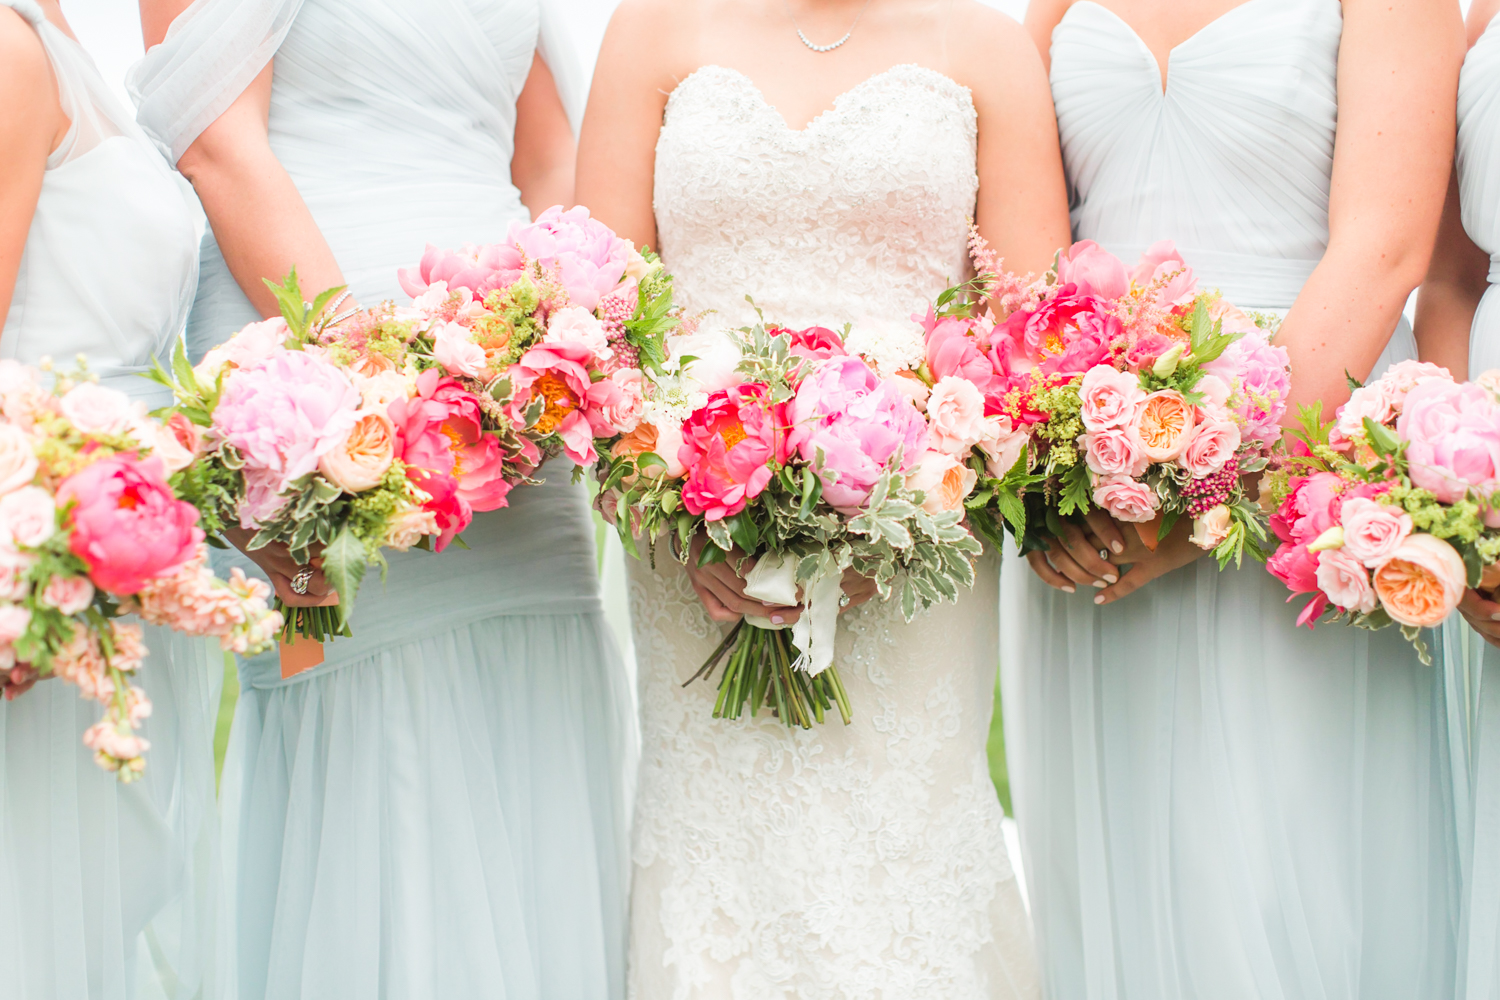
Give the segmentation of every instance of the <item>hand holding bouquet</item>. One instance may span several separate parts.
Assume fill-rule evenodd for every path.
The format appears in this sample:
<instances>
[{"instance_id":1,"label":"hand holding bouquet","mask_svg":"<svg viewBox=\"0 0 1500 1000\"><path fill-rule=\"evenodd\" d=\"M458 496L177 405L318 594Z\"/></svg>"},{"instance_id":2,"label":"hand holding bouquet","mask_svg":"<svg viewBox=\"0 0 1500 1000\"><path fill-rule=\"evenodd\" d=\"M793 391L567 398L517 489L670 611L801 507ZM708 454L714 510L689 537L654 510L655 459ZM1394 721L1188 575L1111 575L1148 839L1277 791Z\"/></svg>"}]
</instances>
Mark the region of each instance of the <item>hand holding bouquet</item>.
<instances>
[{"instance_id":1,"label":"hand holding bouquet","mask_svg":"<svg viewBox=\"0 0 1500 1000\"><path fill-rule=\"evenodd\" d=\"M665 534L684 563L699 531L707 535L699 563L746 558L746 594L774 605L803 605L790 634L767 620L748 619L736 625L699 671L705 677L727 658L713 715L731 719L768 705L787 726L809 727L836 706L846 725L852 712L832 657L845 570L871 579L882 600L898 595L906 619L937 601L954 599L973 582L973 559L981 547L959 522L975 475L955 460L913 402L923 388L898 366L920 360L920 332L914 328L880 335L841 335L820 327L794 331L763 324L739 331L679 337L663 370L645 376L640 405L616 414L618 437L605 442L600 501L632 553L637 535L651 542Z\"/></svg>"},{"instance_id":2,"label":"hand holding bouquet","mask_svg":"<svg viewBox=\"0 0 1500 1000\"><path fill-rule=\"evenodd\" d=\"M1296 622L1313 627L1320 617L1374 630L1396 623L1430 663L1419 629L1438 626L1458 605L1467 587L1476 587L1500 556L1500 510L1495 506L1500 484L1500 372L1486 372L1474 383L1456 383L1444 368L1406 360L1375 381L1357 388L1331 421L1321 420L1321 404L1302 410L1301 428L1287 433L1288 452L1267 477L1267 492L1277 511L1270 523L1281 543L1266 567L1296 595L1311 594Z\"/></svg>"},{"instance_id":3,"label":"hand holding bouquet","mask_svg":"<svg viewBox=\"0 0 1500 1000\"><path fill-rule=\"evenodd\" d=\"M8 670L5 697L16 698L39 678L57 677L77 685L82 696L102 704L105 716L83 734L98 763L128 781L142 773L148 742L134 733L152 708L144 692L130 681L147 656L141 627L118 620L126 612L191 635L217 637L225 650L254 653L270 643L282 621L268 606L266 586L235 572L226 584L207 569L207 552L194 507L176 498L169 478L193 462L201 437L180 417L159 424L121 393L84 378L59 377L51 391L44 389L34 369L0 360L0 669Z\"/></svg>"}]
</instances>

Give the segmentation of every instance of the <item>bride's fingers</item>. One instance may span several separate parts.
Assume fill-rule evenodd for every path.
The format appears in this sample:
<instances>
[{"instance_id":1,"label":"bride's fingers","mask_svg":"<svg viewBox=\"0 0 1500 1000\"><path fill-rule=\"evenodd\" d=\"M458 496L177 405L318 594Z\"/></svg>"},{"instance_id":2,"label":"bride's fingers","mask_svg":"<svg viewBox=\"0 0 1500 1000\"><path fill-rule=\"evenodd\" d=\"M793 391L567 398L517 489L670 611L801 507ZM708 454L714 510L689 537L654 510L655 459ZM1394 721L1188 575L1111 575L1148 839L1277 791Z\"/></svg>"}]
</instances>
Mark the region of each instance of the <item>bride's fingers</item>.
<instances>
[{"instance_id":1,"label":"bride's fingers","mask_svg":"<svg viewBox=\"0 0 1500 1000\"><path fill-rule=\"evenodd\" d=\"M726 563L719 563L703 568L703 575L712 581L721 600L727 607L740 613L765 617L778 624L795 621L798 615L798 607L773 605L748 596L744 591L745 581Z\"/></svg>"},{"instance_id":2,"label":"bride's fingers","mask_svg":"<svg viewBox=\"0 0 1500 1000\"><path fill-rule=\"evenodd\" d=\"M1096 540L1101 543L1101 547L1116 555L1125 553L1128 542L1116 521L1104 511L1096 509L1085 515L1085 521Z\"/></svg>"},{"instance_id":3,"label":"bride's fingers","mask_svg":"<svg viewBox=\"0 0 1500 1000\"><path fill-rule=\"evenodd\" d=\"M1076 592L1076 588L1073 583L1056 571L1049 562L1046 555L1038 550L1026 553L1026 558L1035 573L1046 583L1054 588L1071 594Z\"/></svg>"},{"instance_id":4,"label":"bride's fingers","mask_svg":"<svg viewBox=\"0 0 1500 1000\"><path fill-rule=\"evenodd\" d=\"M739 620L740 615L724 606L714 593L711 588L694 579L690 581L696 594L710 618L716 622L731 623Z\"/></svg>"},{"instance_id":5,"label":"bride's fingers","mask_svg":"<svg viewBox=\"0 0 1500 1000\"><path fill-rule=\"evenodd\" d=\"M1053 540L1051 549L1047 554L1047 558L1055 569L1076 585L1101 589L1109 584L1098 575L1083 568L1058 541Z\"/></svg>"},{"instance_id":6,"label":"bride's fingers","mask_svg":"<svg viewBox=\"0 0 1500 1000\"><path fill-rule=\"evenodd\" d=\"M1096 585L1097 580L1107 584L1115 582L1118 578L1118 569L1109 562L1109 550L1103 546L1089 542L1082 528L1074 524L1064 523L1062 537L1057 540L1072 559L1090 578L1086 581L1080 580L1076 582Z\"/></svg>"}]
</instances>

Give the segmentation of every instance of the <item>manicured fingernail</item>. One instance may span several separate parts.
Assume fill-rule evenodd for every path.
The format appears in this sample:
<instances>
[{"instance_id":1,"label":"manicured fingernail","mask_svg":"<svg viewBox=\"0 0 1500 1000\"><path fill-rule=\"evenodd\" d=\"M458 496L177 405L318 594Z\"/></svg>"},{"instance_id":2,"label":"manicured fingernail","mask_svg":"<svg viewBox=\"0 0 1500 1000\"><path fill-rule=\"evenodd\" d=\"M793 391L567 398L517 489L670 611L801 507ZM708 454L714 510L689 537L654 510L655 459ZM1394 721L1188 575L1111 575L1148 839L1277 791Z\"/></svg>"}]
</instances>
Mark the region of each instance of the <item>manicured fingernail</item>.
<instances>
[{"instance_id":1,"label":"manicured fingernail","mask_svg":"<svg viewBox=\"0 0 1500 1000\"><path fill-rule=\"evenodd\" d=\"M1093 602L1097 605L1101 605L1105 602L1105 598L1102 594L1100 595L1096 595Z\"/></svg>"},{"instance_id":2,"label":"manicured fingernail","mask_svg":"<svg viewBox=\"0 0 1500 1000\"><path fill-rule=\"evenodd\" d=\"M1117 582L1118 578L1117 576L1111 574L1107 574L1102 578L1106 581L1111 584Z\"/></svg>"},{"instance_id":3,"label":"manicured fingernail","mask_svg":"<svg viewBox=\"0 0 1500 1000\"><path fill-rule=\"evenodd\" d=\"M1122 553L1124 549L1123 543L1119 541L1112 541L1110 544L1111 549L1117 554Z\"/></svg>"},{"instance_id":4,"label":"manicured fingernail","mask_svg":"<svg viewBox=\"0 0 1500 1000\"><path fill-rule=\"evenodd\" d=\"M777 624L783 623L783 617L779 615L772 615L770 619L772 623Z\"/></svg>"},{"instance_id":5,"label":"manicured fingernail","mask_svg":"<svg viewBox=\"0 0 1500 1000\"><path fill-rule=\"evenodd\" d=\"M1060 588L1065 592L1069 594L1075 593L1075 588L1070 585Z\"/></svg>"},{"instance_id":6,"label":"manicured fingernail","mask_svg":"<svg viewBox=\"0 0 1500 1000\"><path fill-rule=\"evenodd\" d=\"M1092 582L1092 586L1098 589L1102 589L1109 585L1104 580L1096 580Z\"/></svg>"},{"instance_id":7,"label":"manicured fingernail","mask_svg":"<svg viewBox=\"0 0 1500 1000\"><path fill-rule=\"evenodd\" d=\"M1494 613L1489 617L1494 621L1500 621L1500 613Z\"/></svg>"}]
</instances>

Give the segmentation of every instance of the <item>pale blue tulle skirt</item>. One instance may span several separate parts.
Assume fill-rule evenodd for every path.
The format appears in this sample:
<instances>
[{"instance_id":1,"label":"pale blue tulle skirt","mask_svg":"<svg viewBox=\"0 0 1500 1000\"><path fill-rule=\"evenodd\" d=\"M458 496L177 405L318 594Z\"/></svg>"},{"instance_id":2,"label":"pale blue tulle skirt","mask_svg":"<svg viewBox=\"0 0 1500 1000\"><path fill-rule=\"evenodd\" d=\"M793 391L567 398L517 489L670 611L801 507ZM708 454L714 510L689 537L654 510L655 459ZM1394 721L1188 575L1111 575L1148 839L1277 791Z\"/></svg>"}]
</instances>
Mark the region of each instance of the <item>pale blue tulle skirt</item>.
<instances>
[{"instance_id":1,"label":"pale blue tulle skirt","mask_svg":"<svg viewBox=\"0 0 1500 1000\"><path fill-rule=\"evenodd\" d=\"M0 739L4 764L0 771L0 996L10 1000L157 1000L219 995L216 949L219 840L214 781L213 734L223 675L223 655L214 640L191 639L147 626L146 640L151 652L139 677L155 708L142 730L151 743L144 777L127 786L97 766L80 739L85 728L99 718L99 706L79 699L77 688L61 681L44 681L16 701L0 703Z\"/></svg>"},{"instance_id":2,"label":"pale blue tulle skirt","mask_svg":"<svg viewBox=\"0 0 1500 1000\"><path fill-rule=\"evenodd\" d=\"M1002 677L1011 781L1047 995L1052 1000L1182 1000L1272 997L1287 1000L1410 1000L1453 996L1459 919L1460 859L1444 670L1425 666L1396 630L1374 633L1337 626L1298 629L1285 587L1255 562L1222 573L1206 558L1151 583L1115 605L1097 609L1092 587L1070 596L1045 586L1011 550L1002 576ZM1399 356L1412 350L1403 324L1388 353Z\"/></svg>"}]
</instances>

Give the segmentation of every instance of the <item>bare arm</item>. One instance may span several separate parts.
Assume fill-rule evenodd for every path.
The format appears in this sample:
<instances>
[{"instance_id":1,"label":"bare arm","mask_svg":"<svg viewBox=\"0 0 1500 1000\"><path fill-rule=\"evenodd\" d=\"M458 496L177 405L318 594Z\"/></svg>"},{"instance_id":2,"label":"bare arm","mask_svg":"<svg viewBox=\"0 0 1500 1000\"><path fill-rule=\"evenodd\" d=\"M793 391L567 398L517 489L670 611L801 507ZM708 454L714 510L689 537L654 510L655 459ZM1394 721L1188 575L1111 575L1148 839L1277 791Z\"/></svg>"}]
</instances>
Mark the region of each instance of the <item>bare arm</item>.
<instances>
[{"instance_id":1,"label":"bare arm","mask_svg":"<svg viewBox=\"0 0 1500 1000\"><path fill-rule=\"evenodd\" d=\"M1322 399L1326 413L1347 399L1346 371L1365 379L1397 324L1406 299L1426 273L1438 226L1452 158L1458 73L1463 53L1463 36L1456 6L1444 0L1344 0L1344 26L1338 65L1338 120L1329 209L1330 239L1324 257L1304 287L1283 325L1278 341L1291 355L1293 383L1287 419L1296 420L1297 406Z\"/></svg>"},{"instance_id":2,"label":"bare arm","mask_svg":"<svg viewBox=\"0 0 1500 1000\"><path fill-rule=\"evenodd\" d=\"M572 206L574 197L575 143L570 124L550 70L537 54L517 103L517 118L511 178L533 218L553 205Z\"/></svg>"},{"instance_id":3,"label":"bare arm","mask_svg":"<svg viewBox=\"0 0 1500 1000\"><path fill-rule=\"evenodd\" d=\"M1050 87L1041 61L1026 31L1003 14L975 5L967 16L955 20L954 50L960 78L969 85L978 115L977 171L980 178L975 219L981 233L1005 261L1008 270L1040 273L1050 266L1056 252L1071 242L1066 187Z\"/></svg>"},{"instance_id":4,"label":"bare arm","mask_svg":"<svg viewBox=\"0 0 1500 1000\"><path fill-rule=\"evenodd\" d=\"M624 0L611 19L601 47L580 136L577 173L577 201L589 207L594 216L638 246L657 246L653 204L655 147L668 96L682 71L674 63L693 8L675 12L666 0Z\"/></svg>"},{"instance_id":5,"label":"bare arm","mask_svg":"<svg viewBox=\"0 0 1500 1000\"><path fill-rule=\"evenodd\" d=\"M294 265L303 288L314 292L345 283L338 264L299 192L271 149L267 132L273 68L269 63L237 100L192 143L177 163L178 170L194 185L229 269L255 308L264 316L276 315L279 308L262 279L281 280ZM141 0L142 20L146 45L158 44L171 22L188 4L183 0Z\"/></svg>"},{"instance_id":6,"label":"bare arm","mask_svg":"<svg viewBox=\"0 0 1500 1000\"><path fill-rule=\"evenodd\" d=\"M48 58L34 29L13 10L0 10L0 98L7 110L0 118L0 327L9 310L20 265L42 185L48 156L70 126L62 111Z\"/></svg>"},{"instance_id":7,"label":"bare arm","mask_svg":"<svg viewBox=\"0 0 1500 1000\"><path fill-rule=\"evenodd\" d=\"M1467 379L1470 331L1475 311L1488 285L1489 258L1469 238L1462 225L1456 170L1450 180L1432 260L1417 296L1415 334L1421 360L1441 365L1460 379Z\"/></svg>"},{"instance_id":8,"label":"bare arm","mask_svg":"<svg viewBox=\"0 0 1500 1000\"><path fill-rule=\"evenodd\" d=\"M1025 26L1041 56L1044 68L1050 74L1050 48L1052 32L1063 16L1073 0L1031 0L1027 6L1025 16Z\"/></svg>"}]
</instances>

